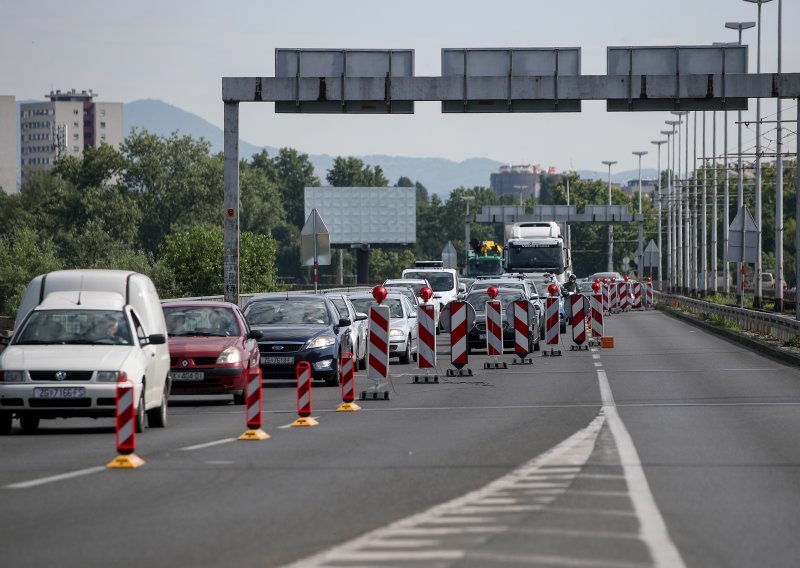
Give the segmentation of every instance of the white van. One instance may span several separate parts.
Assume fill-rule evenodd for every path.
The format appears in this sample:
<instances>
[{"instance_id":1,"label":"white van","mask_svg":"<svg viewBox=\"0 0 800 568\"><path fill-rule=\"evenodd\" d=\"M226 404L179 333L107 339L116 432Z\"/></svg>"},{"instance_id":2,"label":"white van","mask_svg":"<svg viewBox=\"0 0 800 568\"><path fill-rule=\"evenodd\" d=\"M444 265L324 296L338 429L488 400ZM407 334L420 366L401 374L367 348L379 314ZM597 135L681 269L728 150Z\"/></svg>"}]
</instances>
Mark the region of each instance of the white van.
<instances>
[{"instance_id":1,"label":"white van","mask_svg":"<svg viewBox=\"0 0 800 568\"><path fill-rule=\"evenodd\" d=\"M460 284L457 270L453 269L434 267L418 267L410 269L406 269L402 271L402 279L426 279L434 293L433 303L436 305L437 318L441 311L443 306L447 305L450 301L455 300L459 292L466 292L466 287L462 284Z\"/></svg>"},{"instance_id":2,"label":"white van","mask_svg":"<svg viewBox=\"0 0 800 568\"><path fill-rule=\"evenodd\" d=\"M117 270L65 270L37 276L28 286L17 314L15 330L7 348L0 355L0 434L10 433L13 418L18 418L23 431L36 431L41 419L77 417L114 417L116 409L116 383L125 377L134 384L137 432L145 427L145 415L150 426L166 427L170 363L165 320L156 288L148 277L134 272Z\"/></svg>"}]
</instances>

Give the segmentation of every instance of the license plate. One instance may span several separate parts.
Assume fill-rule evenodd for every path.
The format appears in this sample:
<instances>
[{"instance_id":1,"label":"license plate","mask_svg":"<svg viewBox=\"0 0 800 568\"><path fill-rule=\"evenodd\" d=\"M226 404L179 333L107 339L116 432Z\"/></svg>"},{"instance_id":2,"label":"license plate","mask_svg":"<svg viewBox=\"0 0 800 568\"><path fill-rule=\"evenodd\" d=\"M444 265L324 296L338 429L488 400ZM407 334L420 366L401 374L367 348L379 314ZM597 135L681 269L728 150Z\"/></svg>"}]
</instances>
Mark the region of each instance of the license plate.
<instances>
[{"instance_id":1,"label":"license plate","mask_svg":"<svg viewBox=\"0 0 800 568\"><path fill-rule=\"evenodd\" d=\"M34 398L48 399L51 398L63 398L68 399L81 398L85 397L85 387L36 387L34 390Z\"/></svg>"},{"instance_id":2,"label":"license plate","mask_svg":"<svg viewBox=\"0 0 800 568\"><path fill-rule=\"evenodd\" d=\"M184 381L202 381L204 378L204 372L172 372L171 375L173 380Z\"/></svg>"},{"instance_id":3,"label":"license plate","mask_svg":"<svg viewBox=\"0 0 800 568\"><path fill-rule=\"evenodd\" d=\"M261 356L261 364L268 365L286 365L294 363L294 356Z\"/></svg>"}]
</instances>

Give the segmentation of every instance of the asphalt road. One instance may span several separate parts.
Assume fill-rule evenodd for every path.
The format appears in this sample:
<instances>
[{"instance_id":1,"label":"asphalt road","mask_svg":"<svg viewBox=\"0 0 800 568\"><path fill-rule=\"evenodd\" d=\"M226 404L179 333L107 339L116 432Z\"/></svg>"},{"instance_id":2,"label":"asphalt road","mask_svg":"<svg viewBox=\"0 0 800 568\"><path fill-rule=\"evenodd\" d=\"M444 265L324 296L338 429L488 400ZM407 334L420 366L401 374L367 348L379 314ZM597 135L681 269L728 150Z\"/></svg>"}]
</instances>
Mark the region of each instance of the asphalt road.
<instances>
[{"instance_id":1,"label":"asphalt road","mask_svg":"<svg viewBox=\"0 0 800 568\"><path fill-rule=\"evenodd\" d=\"M414 365L392 364L391 400L363 401L359 413L334 412L341 401L339 389L314 386L314 415L321 424L311 428L288 427L296 417L295 388L282 384L265 387L264 428L272 437L259 443L235 440L245 429L243 408L215 398L175 397L170 401L169 428L140 434L136 453L147 462L137 470L108 470L104 466L115 456L113 420L44 421L37 434L0 436L0 566L166 566L456 566L796 566L800 550L800 370L778 363L657 312L623 314L606 319L606 333L615 336L615 348L571 352L566 334L561 356L535 356L533 365L509 365L509 369L483 370L484 356L471 356L473 376L445 377L449 354L440 346L440 384L413 384ZM357 377L359 391L369 386L362 370Z\"/></svg>"}]
</instances>

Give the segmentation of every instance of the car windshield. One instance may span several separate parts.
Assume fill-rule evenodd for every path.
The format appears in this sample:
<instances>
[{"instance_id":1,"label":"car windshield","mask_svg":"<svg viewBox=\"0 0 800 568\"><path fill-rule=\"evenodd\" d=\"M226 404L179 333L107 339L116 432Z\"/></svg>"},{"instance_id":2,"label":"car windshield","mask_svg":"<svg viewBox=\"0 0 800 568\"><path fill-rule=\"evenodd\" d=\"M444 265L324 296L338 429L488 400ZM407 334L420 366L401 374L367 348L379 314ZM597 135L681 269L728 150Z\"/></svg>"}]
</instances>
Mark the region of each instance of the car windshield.
<instances>
[{"instance_id":1,"label":"car windshield","mask_svg":"<svg viewBox=\"0 0 800 568\"><path fill-rule=\"evenodd\" d=\"M417 303L416 297L413 289L403 286L386 286L387 291L399 293L405 296L413 305Z\"/></svg>"},{"instance_id":2,"label":"car windshield","mask_svg":"<svg viewBox=\"0 0 800 568\"><path fill-rule=\"evenodd\" d=\"M453 274L449 272L437 271L415 271L411 272L407 272L403 275L414 279L426 279L434 292L448 291L455 289L455 284Z\"/></svg>"},{"instance_id":3,"label":"car windshield","mask_svg":"<svg viewBox=\"0 0 800 568\"><path fill-rule=\"evenodd\" d=\"M419 295L420 290L427 285L423 282L415 282L400 280L387 280L384 285L386 287L393 287L397 286L402 287L409 287L413 289L415 295Z\"/></svg>"},{"instance_id":4,"label":"car windshield","mask_svg":"<svg viewBox=\"0 0 800 568\"><path fill-rule=\"evenodd\" d=\"M131 343L130 327L124 313L120 311L110 310L53 310L33 311L25 322L13 344L92 344L123 345Z\"/></svg>"},{"instance_id":5,"label":"car windshield","mask_svg":"<svg viewBox=\"0 0 800 568\"><path fill-rule=\"evenodd\" d=\"M387 298L383 303L383 305L388 306L390 310L390 318L403 318L403 313L400 299L396 298ZM355 305L356 311L368 314L370 307L378 304L374 299L365 297L366 298L351 298L351 302Z\"/></svg>"},{"instance_id":6,"label":"car windshield","mask_svg":"<svg viewBox=\"0 0 800 568\"><path fill-rule=\"evenodd\" d=\"M339 313L341 317L349 317L349 313L346 302L341 298L331 298L331 301L334 305Z\"/></svg>"},{"instance_id":7,"label":"car windshield","mask_svg":"<svg viewBox=\"0 0 800 568\"><path fill-rule=\"evenodd\" d=\"M499 258L495 259L468 259L467 273L472 276L492 276L501 275L503 271L502 261Z\"/></svg>"},{"instance_id":8,"label":"car windshield","mask_svg":"<svg viewBox=\"0 0 800 568\"><path fill-rule=\"evenodd\" d=\"M474 291L487 290L491 286L493 286L523 290L525 290L525 284L522 282L504 282L500 283L488 281L474 282L470 291L470 292Z\"/></svg>"},{"instance_id":9,"label":"car windshield","mask_svg":"<svg viewBox=\"0 0 800 568\"><path fill-rule=\"evenodd\" d=\"M299 300L290 298L286 299L255 301L245 307L244 314L250 324L254 326L265 326L274 325L278 326L291 325L330 325L330 316L324 300L308 299Z\"/></svg>"},{"instance_id":10,"label":"car windshield","mask_svg":"<svg viewBox=\"0 0 800 568\"><path fill-rule=\"evenodd\" d=\"M476 312L486 312L485 304L490 299L488 295L485 291L480 292L471 293L466 297L466 301L473 306ZM500 301L504 313L506 309L513 301L525 299L521 292L509 290L507 291L504 290L499 292L498 297L495 299Z\"/></svg>"},{"instance_id":11,"label":"car windshield","mask_svg":"<svg viewBox=\"0 0 800 568\"><path fill-rule=\"evenodd\" d=\"M221 336L240 335L240 328L232 309L211 306L187 307L163 305L163 310L167 325L168 335L173 336Z\"/></svg>"}]
</instances>

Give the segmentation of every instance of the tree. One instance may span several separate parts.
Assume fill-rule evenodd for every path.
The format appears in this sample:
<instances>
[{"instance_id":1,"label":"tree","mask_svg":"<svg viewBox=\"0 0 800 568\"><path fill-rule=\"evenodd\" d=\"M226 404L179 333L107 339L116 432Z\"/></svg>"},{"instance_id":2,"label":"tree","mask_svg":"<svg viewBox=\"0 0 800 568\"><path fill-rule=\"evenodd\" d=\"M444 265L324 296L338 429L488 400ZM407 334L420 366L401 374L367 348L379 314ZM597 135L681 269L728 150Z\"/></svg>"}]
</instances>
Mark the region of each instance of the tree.
<instances>
[{"instance_id":1,"label":"tree","mask_svg":"<svg viewBox=\"0 0 800 568\"><path fill-rule=\"evenodd\" d=\"M56 249L51 239L40 236L31 226L19 226L0 236L0 314L15 315L28 283L36 276L52 271L60 269L62 265L56 254Z\"/></svg>"},{"instance_id":2,"label":"tree","mask_svg":"<svg viewBox=\"0 0 800 568\"><path fill-rule=\"evenodd\" d=\"M327 174L326 179L332 186L339 187L388 187L388 181L383 174L383 169L379 166L375 166L374 171L372 166L364 165L363 161L357 158L351 157L346 159L340 156L335 159L334 164Z\"/></svg>"}]
</instances>

